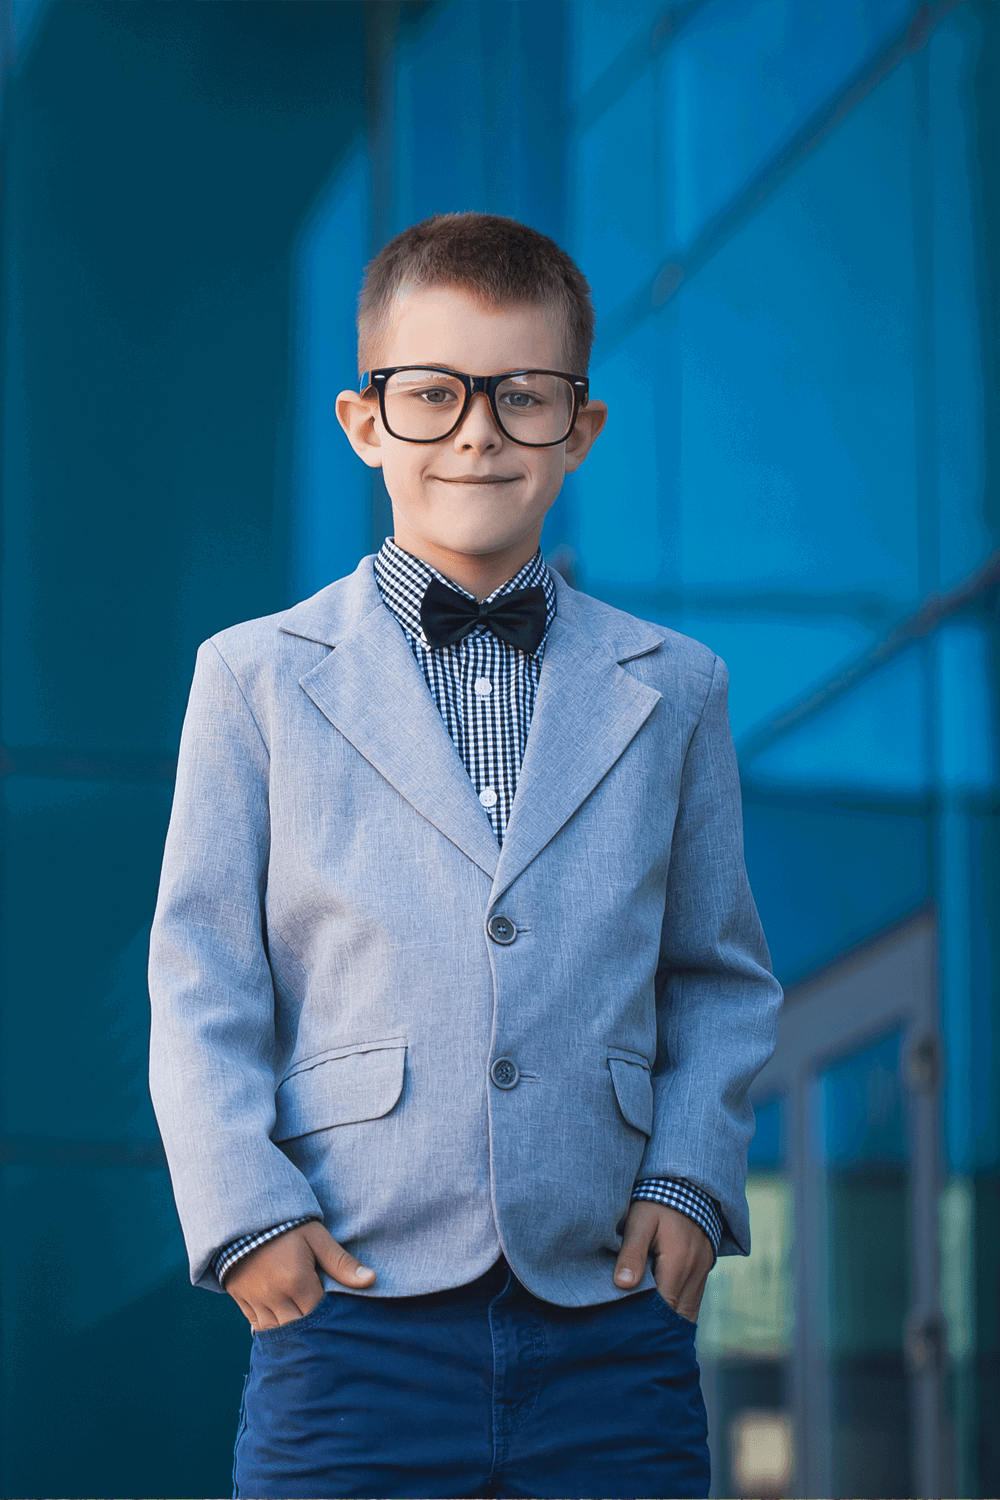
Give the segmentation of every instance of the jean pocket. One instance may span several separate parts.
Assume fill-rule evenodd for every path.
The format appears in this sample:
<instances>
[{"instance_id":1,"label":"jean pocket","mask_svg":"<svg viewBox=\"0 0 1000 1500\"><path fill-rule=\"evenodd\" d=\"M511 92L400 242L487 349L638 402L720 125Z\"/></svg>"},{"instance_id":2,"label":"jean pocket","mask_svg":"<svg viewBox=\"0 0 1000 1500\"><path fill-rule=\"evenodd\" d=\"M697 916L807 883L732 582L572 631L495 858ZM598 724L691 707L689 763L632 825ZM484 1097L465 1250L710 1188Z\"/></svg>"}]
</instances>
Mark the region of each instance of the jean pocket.
<instances>
[{"instance_id":1,"label":"jean pocket","mask_svg":"<svg viewBox=\"0 0 1000 1500\"><path fill-rule=\"evenodd\" d=\"M322 1321L327 1312L330 1298L335 1294L325 1293L315 1307L300 1317L283 1324L259 1330L253 1332L253 1348L272 1347L293 1338Z\"/></svg>"},{"instance_id":2,"label":"jean pocket","mask_svg":"<svg viewBox=\"0 0 1000 1500\"><path fill-rule=\"evenodd\" d=\"M678 1329L687 1333L693 1338L696 1332L697 1324L683 1316L668 1302L663 1298L657 1290L653 1289L650 1294L650 1305L665 1322L674 1324Z\"/></svg>"},{"instance_id":3,"label":"jean pocket","mask_svg":"<svg viewBox=\"0 0 1000 1500\"><path fill-rule=\"evenodd\" d=\"M249 1383L249 1374L244 1380L241 1401L237 1434L234 1446L232 1473L233 1494L234 1500L238 1500L238 1490L237 1467L240 1446L247 1428L247 1387Z\"/></svg>"}]
</instances>

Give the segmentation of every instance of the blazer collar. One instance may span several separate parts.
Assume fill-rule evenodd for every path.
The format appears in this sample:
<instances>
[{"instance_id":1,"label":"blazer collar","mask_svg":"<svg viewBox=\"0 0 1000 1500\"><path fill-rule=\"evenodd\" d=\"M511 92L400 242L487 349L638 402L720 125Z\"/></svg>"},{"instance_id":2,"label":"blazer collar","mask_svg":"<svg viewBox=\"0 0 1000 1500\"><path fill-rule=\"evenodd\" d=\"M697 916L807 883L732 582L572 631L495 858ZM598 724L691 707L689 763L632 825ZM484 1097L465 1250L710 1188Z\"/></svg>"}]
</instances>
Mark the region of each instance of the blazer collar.
<instances>
[{"instance_id":1,"label":"blazer collar","mask_svg":"<svg viewBox=\"0 0 1000 1500\"><path fill-rule=\"evenodd\" d=\"M332 647L356 630L368 614L385 609L374 577L374 558L374 554L363 557L354 572L330 584L313 596L284 611L279 617L279 630ZM666 630L627 614L573 589L557 573L553 573L559 617L597 652L623 663L657 650L666 638Z\"/></svg>"},{"instance_id":2,"label":"blazer collar","mask_svg":"<svg viewBox=\"0 0 1000 1500\"><path fill-rule=\"evenodd\" d=\"M300 685L328 720L411 805L493 879L500 852L495 836L399 624L380 600L370 556L363 559L356 572L286 612L278 626L283 632L331 646L334 650L300 680Z\"/></svg>"},{"instance_id":3,"label":"blazer collar","mask_svg":"<svg viewBox=\"0 0 1000 1500\"><path fill-rule=\"evenodd\" d=\"M660 649L667 633L573 590L557 577L557 613L548 636L536 703L512 811L494 881L492 899L496 902L573 815L624 752L655 707L662 694L623 669L622 664Z\"/></svg>"},{"instance_id":4,"label":"blazer collar","mask_svg":"<svg viewBox=\"0 0 1000 1500\"><path fill-rule=\"evenodd\" d=\"M322 713L418 812L443 833L494 881L492 900L498 899L572 816L631 743L662 695L625 670L622 664L660 649L667 632L574 591L556 575L557 613L547 637L539 688L523 765L502 852L399 625L381 602L370 555L348 576L284 613L278 629L334 649L299 682Z\"/></svg>"},{"instance_id":5,"label":"blazer collar","mask_svg":"<svg viewBox=\"0 0 1000 1500\"><path fill-rule=\"evenodd\" d=\"M335 581L312 596L284 611L278 618L278 629L284 633L334 647L344 638L355 631L369 613L384 609L374 576L372 554L362 559L353 573Z\"/></svg>"}]
</instances>

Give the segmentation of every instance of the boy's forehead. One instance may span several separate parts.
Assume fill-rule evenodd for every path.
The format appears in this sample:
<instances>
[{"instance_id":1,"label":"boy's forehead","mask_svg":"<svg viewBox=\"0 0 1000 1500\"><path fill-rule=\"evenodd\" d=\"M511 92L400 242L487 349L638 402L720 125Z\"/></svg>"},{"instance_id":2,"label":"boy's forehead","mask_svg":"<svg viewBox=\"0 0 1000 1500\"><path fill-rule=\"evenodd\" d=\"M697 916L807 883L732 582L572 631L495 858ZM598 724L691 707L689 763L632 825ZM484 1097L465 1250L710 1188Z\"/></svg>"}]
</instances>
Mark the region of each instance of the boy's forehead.
<instances>
[{"instance_id":1,"label":"boy's forehead","mask_svg":"<svg viewBox=\"0 0 1000 1500\"><path fill-rule=\"evenodd\" d=\"M474 374L486 374L517 367L565 368L567 342L561 309L545 303L494 304L475 297L460 287L437 286L406 289L396 295L390 319L377 343L381 364L389 365L426 362L458 368Z\"/></svg>"}]
</instances>

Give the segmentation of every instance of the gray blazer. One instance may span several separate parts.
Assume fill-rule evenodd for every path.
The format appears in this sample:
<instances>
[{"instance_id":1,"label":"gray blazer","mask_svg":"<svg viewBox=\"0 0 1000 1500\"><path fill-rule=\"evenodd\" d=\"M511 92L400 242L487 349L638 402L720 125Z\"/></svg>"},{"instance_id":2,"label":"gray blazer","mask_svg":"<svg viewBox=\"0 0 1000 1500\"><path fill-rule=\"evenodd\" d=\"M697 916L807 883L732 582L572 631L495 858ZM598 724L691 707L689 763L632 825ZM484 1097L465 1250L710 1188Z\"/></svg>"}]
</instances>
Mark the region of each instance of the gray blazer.
<instances>
[{"instance_id":1,"label":"gray blazer","mask_svg":"<svg viewBox=\"0 0 1000 1500\"><path fill-rule=\"evenodd\" d=\"M744 1170L754 1121L745 1090L771 1053L780 998L744 870L738 778L727 715L725 666L706 647L577 593L560 581L521 778L502 852L399 626L380 602L371 560L293 609L227 629L201 646L182 736L176 790L151 941L152 1091L196 1284L217 1288L209 1258L233 1238L300 1215L320 1214L332 1234L379 1274L370 1297L420 1294L474 1280L503 1252L523 1284L546 1301L578 1306L623 1296L610 1279L631 1189L638 1175L685 1176L719 1200L730 1231L724 1251L749 1251ZM513 924L514 941L494 942L487 925L498 914Z\"/></svg>"}]
</instances>

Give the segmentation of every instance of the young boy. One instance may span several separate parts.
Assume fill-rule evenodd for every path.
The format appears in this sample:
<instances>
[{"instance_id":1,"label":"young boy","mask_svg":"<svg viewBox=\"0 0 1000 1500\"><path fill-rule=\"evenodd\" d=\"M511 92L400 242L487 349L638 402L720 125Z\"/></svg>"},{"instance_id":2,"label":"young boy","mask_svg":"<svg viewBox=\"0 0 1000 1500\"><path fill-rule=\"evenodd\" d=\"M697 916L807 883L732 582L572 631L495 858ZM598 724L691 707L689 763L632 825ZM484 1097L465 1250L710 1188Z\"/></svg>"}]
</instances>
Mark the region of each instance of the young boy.
<instances>
[{"instance_id":1,"label":"young boy","mask_svg":"<svg viewBox=\"0 0 1000 1500\"><path fill-rule=\"evenodd\" d=\"M224 631L201 647L185 727L151 949L152 1087L196 1284L231 1293L255 1330L234 1466L238 1497L705 1496L709 1483L705 1417L694 1350L694 1319L715 1254L749 1252L744 1165L753 1122L745 1090L772 1050L778 995L743 866L738 779L726 714L726 668L706 647L577 594L546 569L538 549L543 520L567 473L583 463L607 416L586 385L594 318L585 279L553 241L509 219L466 213L435 217L399 235L370 265L359 310L360 393L344 391L336 412L358 456L383 472L393 506L394 537L355 571L292 609Z\"/></svg>"}]
</instances>

